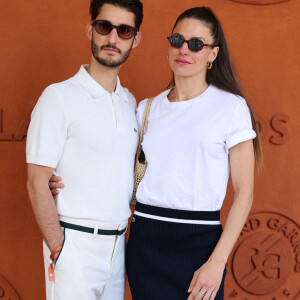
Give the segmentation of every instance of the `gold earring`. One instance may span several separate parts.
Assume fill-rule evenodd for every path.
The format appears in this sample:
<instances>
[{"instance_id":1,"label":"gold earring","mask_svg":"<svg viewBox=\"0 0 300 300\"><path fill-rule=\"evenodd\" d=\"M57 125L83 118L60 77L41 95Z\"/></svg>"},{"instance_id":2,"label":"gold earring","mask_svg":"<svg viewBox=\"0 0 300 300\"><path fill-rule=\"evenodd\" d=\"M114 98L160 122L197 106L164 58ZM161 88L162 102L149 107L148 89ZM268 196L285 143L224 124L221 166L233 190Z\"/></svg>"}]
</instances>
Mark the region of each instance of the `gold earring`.
<instances>
[{"instance_id":1,"label":"gold earring","mask_svg":"<svg viewBox=\"0 0 300 300\"><path fill-rule=\"evenodd\" d=\"M211 62L207 62L207 69L211 69L213 65L213 63Z\"/></svg>"},{"instance_id":2,"label":"gold earring","mask_svg":"<svg viewBox=\"0 0 300 300\"><path fill-rule=\"evenodd\" d=\"M169 60L169 55L166 56L167 60Z\"/></svg>"}]
</instances>

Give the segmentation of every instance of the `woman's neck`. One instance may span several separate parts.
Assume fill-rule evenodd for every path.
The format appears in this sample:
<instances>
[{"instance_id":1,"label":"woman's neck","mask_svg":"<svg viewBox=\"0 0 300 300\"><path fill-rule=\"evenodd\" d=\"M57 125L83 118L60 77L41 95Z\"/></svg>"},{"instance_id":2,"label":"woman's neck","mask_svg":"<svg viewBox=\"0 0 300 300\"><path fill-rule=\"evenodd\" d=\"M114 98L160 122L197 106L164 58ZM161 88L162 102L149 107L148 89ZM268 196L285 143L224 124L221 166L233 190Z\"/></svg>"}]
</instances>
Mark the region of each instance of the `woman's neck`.
<instances>
[{"instance_id":1,"label":"woman's neck","mask_svg":"<svg viewBox=\"0 0 300 300\"><path fill-rule=\"evenodd\" d=\"M189 100L194 98L200 95L207 89L209 85L203 77L202 80L198 77L188 77L178 76L174 76L175 81L175 85L173 89L171 91L168 96L169 101L173 102L177 102Z\"/></svg>"}]
</instances>

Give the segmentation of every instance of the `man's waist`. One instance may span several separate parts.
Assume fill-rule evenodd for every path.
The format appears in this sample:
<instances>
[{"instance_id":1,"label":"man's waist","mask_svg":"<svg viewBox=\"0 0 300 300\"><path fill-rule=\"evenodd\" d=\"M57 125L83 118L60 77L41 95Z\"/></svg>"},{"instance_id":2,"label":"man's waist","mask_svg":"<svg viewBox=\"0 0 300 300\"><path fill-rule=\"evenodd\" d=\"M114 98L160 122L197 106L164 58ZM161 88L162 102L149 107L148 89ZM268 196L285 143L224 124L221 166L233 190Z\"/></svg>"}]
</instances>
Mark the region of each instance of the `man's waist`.
<instances>
[{"instance_id":1,"label":"man's waist","mask_svg":"<svg viewBox=\"0 0 300 300\"><path fill-rule=\"evenodd\" d=\"M99 229L103 230L112 231L118 230L120 231L124 230L127 226L128 224L128 220L127 218L124 220L120 222L109 222L90 219L78 218L74 218L62 216L58 216L61 223L61 226L64 227L72 229L69 225L62 226L65 224L70 224L74 225L74 229L75 227L80 231L85 231L83 230L79 230L81 227L93 229L91 233L93 233L96 227L97 231ZM89 232L87 229L85 232Z\"/></svg>"}]
</instances>

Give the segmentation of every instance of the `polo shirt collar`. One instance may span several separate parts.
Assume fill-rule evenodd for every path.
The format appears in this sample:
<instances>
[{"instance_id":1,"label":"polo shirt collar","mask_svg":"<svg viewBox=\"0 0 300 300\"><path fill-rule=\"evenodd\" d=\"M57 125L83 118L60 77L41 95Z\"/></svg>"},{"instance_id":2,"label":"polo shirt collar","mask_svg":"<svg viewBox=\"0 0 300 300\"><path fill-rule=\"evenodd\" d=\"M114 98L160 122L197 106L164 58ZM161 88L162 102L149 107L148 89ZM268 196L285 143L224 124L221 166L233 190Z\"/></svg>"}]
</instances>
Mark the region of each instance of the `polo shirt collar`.
<instances>
[{"instance_id":1,"label":"polo shirt collar","mask_svg":"<svg viewBox=\"0 0 300 300\"><path fill-rule=\"evenodd\" d=\"M82 65L79 70L77 74L74 76L80 83L84 88L86 88L93 97L98 98L108 93L110 93L104 89L104 88L93 79L87 71L86 69L89 65ZM128 102L128 98L126 93L124 89L121 85L120 82L119 77L117 77L117 84L116 89L114 93L116 94L122 99Z\"/></svg>"},{"instance_id":2,"label":"polo shirt collar","mask_svg":"<svg viewBox=\"0 0 300 300\"><path fill-rule=\"evenodd\" d=\"M126 93L124 88L121 86L119 77L117 77L117 84L115 92L119 97L128 102L128 98L127 93Z\"/></svg>"}]
</instances>

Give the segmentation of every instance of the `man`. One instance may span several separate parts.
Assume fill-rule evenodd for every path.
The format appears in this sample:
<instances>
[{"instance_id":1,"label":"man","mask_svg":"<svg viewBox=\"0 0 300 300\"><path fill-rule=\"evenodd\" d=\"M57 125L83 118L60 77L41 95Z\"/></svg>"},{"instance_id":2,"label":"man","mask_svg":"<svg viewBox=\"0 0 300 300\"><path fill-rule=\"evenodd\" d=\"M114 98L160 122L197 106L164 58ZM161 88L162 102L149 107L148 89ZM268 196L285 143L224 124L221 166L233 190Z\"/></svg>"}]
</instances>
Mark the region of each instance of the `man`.
<instances>
[{"instance_id":1,"label":"man","mask_svg":"<svg viewBox=\"0 0 300 300\"><path fill-rule=\"evenodd\" d=\"M34 213L44 240L44 256L47 299L64 300L100 299L105 300L123 300L125 292L125 266L124 262L125 234L128 219L131 214L129 206L133 185L133 166L138 137L135 115L136 101L130 92L119 84L118 73L120 66L127 58L132 48L138 47L141 37L139 30L143 18L142 3L138 0L92 0L90 7L92 22L87 25L86 32L91 42L92 54L90 65L81 67L75 76L63 82L51 85L42 94L33 112L27 139L28 191ZM63 178L66 186L58 196L56 204L47 185L54 171Z\"/></svg>"}]
</instances>

